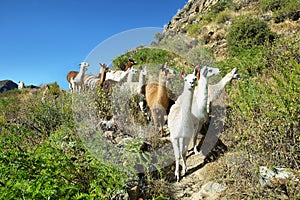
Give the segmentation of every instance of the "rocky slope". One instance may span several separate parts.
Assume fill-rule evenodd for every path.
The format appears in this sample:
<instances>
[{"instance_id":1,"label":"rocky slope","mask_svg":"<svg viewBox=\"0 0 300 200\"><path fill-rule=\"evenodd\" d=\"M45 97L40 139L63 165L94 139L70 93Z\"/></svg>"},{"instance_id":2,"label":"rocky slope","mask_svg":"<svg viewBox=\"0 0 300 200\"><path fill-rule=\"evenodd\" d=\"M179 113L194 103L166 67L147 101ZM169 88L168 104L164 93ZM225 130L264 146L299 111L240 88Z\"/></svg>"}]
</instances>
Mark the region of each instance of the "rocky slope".
<instances>
[{"instance_id":1,"label":"rocky slope","mask_svg":"<svg viewBox=\"0 0 300 200\"><path fill-rule=\"evenodd\" d=\"M18 88L18 85L12 81L10 80L4 80L0 81L0 93L11 90Z\"/></svg>"}]
</instances>

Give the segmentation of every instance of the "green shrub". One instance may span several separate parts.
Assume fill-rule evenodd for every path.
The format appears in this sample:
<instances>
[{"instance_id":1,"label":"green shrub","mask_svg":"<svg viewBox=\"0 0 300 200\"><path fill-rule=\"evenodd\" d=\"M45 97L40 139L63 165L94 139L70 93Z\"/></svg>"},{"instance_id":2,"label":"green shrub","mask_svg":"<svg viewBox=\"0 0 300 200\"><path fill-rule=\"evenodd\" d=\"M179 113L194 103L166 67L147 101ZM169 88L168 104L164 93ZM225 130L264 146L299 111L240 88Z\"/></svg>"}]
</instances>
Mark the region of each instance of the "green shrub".
<instances>
[{"instance_id":1,"label":"green shrub","mask_svg":"<svg viewBox=\"0 0 300 200\"><path fill-rule=\"evenodd\" d=\"M225 10L221 12L217 14L217 15L215 19L216 22L220 24L226 23L225 22L230 20L231 18L231 14L229 10Z\"/></svg>"},{"instance_id":2,"label":"green shrub","mask_svg":"<svg viewBox=\"0 0 300 200\"><path fill-rule=\"evenodd\" d=\"M207 22L211 22L212 21L216 18L217 14L221 12L226 10L230 10L234 9L234 4L232 0L223 0L219 1L210 7L210 8L205 16L204 15L203 21Z\"/></svg>"},{"instance_id":3,"label":"green shrub","mask_svg":"<svg viewBox=\"0 0 300 200\"><path fill-rule=\"evenodd\" d=\"M50 87L47 94L42 95L43 90L35 94L29 94L29 91L25 90L21 92L1 94L0 104L1 108L0 129L0 167L1 171L0 176L0 199L109 199L126 188L125 181L127 175L115 166L105 164L91 156L91 154L85 150L85 146L76 133L73 117L72 106L72 99L70 95L61 93L57 96L57 88L54 83L53 88ZM8 113L14 113L10 116Z\"/></svg>"},{"instance_id":4,"label":"green shrub","mask_svg":"<svg viewBox=\"0 0 300 200\"><path fill-rule=\"evenodd\" d=\"M234 54L238 53L241 49L247 49L251 48L255 46L264 45L273 42L275 38L275 33L272 32L269 27L267 23L257 18L252 18L248 16L242 16L233 21L228 33L227 36L228 50L229 48L230 53Z\"/></svg>"},{"instance_id":5,"label":"green shrub","mask_svg":"<svg viewBox=\"0 0 300 200\"><path fill-rule=\"evenodd\" d=\"M134 50L128 52L118 57L113 60L113 64L116 66L120 66L121 64L122 63L127 62L128 58L131 58L136 61L139 65L151 63L164 64L162 63L169 62L169 64L173 64L169 61L176 56L174 54L165 50L157 48L141 47Z\"/></svg>"},{"instance_id":6,"label":"green shrub","mask_svg":"<svg viewBox=\"0 0 300 200\"><path fill-rule=\"evenodd\" d=\"M126 66L125 66L129 59L130 58L126 55L122 55L116 58L112 61L114 69L114 70L119 69L124 70Z\"/></svg>"},{"instance_id":7,"label":"green shrub","mask_svg":"<svg viewBox=\"0 0 300 200\"><path fill-rule=\"evenodd\" d=\"M199 23L201 24L193 24L189 26L188 31L187 30L188 35L192 36L196 36L200 34L201 34L202 29L203 27L203 23Z\"/></svg>"},{"instance_id":8,"label":"green shrub","mask_svg":"<svg viewBox=\"0 0 300 200\"><path fill-rule=\"evenodd\" d=\"M282 7L283 4L289 0L261 0L260 2L260 6L261 10L266 11L273 11L277 10Z\"/></svg>"},{"instance_id":9,"label":"green shrub","mask_svg":"<svg viewBox=\"0 0 300 200\"><path fill-rule=\"evenodd\" d=\"M274 13L273 20L274 18L275 23L279 23L282 22L287 19L290 19L295 21L299 19L300 17L300 1L298 0L262 0L261 3L260 7L262 11L273 11Z\"/></svg>"},{"instance_id":10,"label":"green shrub","mask_svg":"<svg viewBox=\"0 0 300 200\"><path fill-rule=\"evenodd\" d=\"M296 21L300 18L300 1L296 0L293 0L289 1L285 1L281 8L277 10L274 11L274 22L277 23L283 22L284 20L288 19Z\"/></svg>"}]
</instances>

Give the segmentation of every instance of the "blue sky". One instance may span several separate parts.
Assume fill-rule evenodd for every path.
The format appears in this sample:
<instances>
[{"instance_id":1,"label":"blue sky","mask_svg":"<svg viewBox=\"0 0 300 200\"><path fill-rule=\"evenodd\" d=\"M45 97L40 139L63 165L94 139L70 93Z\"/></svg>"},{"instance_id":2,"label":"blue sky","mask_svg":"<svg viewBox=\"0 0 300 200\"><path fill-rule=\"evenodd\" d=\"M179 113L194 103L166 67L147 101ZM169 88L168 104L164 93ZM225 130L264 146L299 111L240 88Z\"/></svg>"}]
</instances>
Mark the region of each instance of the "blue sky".
<instances>
[{"instance_id":1,"label":"blue sky","mask_svg":"<svg viewBox=\"0 0 300 200\"><path fill-rule=\"evenodd\" d=\"M86 59L89 60L95 53L99 54L99 62L107 63L111 61L110 57L117 56L127 48L126 44L134 45L137 44L144 44L155 39L149 33L154 33L162 29L182 7L186 4L187 0L153 0L149 1L135 0L128 1L120 0L111 1L99 0L0 0L0 80L8 79L17 82L21 80L27 85L33 84L37 85L56 82L63 88L67 89L66 73L72 70L79 70L78 64ZM135 39L124 42L115 42L129 33L129 38ZM91 69L97 67L92 65ZM139 38L136 34L141 34ZM106 49L107 46L111 47Z\"/></svg>"}]
</instances>

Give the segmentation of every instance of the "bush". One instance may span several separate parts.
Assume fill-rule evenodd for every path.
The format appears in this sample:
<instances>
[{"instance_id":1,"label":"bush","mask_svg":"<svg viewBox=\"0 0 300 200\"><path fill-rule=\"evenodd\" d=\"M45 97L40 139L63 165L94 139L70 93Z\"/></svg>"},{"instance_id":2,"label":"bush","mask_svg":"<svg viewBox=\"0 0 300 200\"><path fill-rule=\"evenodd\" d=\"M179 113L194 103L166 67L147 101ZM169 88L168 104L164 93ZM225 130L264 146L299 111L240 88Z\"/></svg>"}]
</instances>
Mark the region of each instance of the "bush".
<instances>
[{"instance_id":1,"label":"bush","mask_svg":"<svg viewBox=\"0 0 300 200\"><path fill-rule=\"evenodd\" d=\"M212 5L208 11L208 13L204 16L203 21L208 22L209 22L213 21L216 17L217 14L221 12L226 10L230 10L234 9L234 4L232 0L222 0L220 1L219 1L213 5Z\"/></svg>"},{"instance_id":2,"label":"bush","mask_svg":"<svg viewBox=\"0 0 300 200\"><path fill-rule=\"evenodd\" d=\"M274 18L275 23L279 23L282 22L287 19L290 19L295 21L299 19L300 17L300 1L296 0L262 0L261 3L260 7L262 11L273 11L274 13L273 20Z\"/></svg>"},{"instance_id":3,"label":"bush","mask_svg":"<svg viewBox=\"0 0 300 200\"><path fill-rule=\"evenodd\" d=\"M241 55L226 60L218 64L225 68L239 67L242 78L229 92L230 102L227 111L228 111L226 137L226 142L238 155L233 157L235 163L234 168L229 169L223 164L223 173L221 179L225 181L226 185L231 184L235 189L235 195L229 198L241 199L244 194L253 194L252 198L259 197L263 197L270 198L276 196L277 198L283 195L287 195L291 199L299 197L299 190L297 190L297 186L290 182L275 190L266 192L266 189L260 188L257 184L259 175L256 169L260 166L272 166L289 168L296 171L299 170L300 162L299 153L300 149L299 145L300 139L299 135L300 107L299 103L300 99L300 84L299 45L296 37L277 41L272 46L260 47L254 47L243 51ZM244 183L248 186L242 187ZM227 180L223 179L227 176Z\"/></svg>"},{"instance_id":4,"label":"bush","mask_svg":"<svg viewBox=\"0 0 300 200\"><path fill-rule=\"evenodd\" d=\"M227 36L227 40L228 46L230 53L234 54L238 53L241 49L249 49L255 46L264 45L268 43L272 43L274 40L276 35L272 32L267 23L257 18L252 18L248 16L242 16L233 21L233 22L230 28Z\"/></svg>"},{"instance_id":5,"label":"bush","mask_svg":"<svg viewBox=\"0 0 300 200\"><path fill-rule=\"evenodd\" d=\"M203 24L193 24L189 26L188 31L187 30L188 35L193 36L201 34L201 31L203 27Z\"/></svg>"},{"instance_id":6,"label":"bush","mask_svg":"<svg viewBox=\"0 0 300 200\"><path fill-rule=\"evenodd\" d=\"M232 18L231 14L229 10L225 10L219 13L218 14L216 17L215 21L220 24L226 23L225 22L230 20Z\"/></svg>"},{"instance_id":7,"label":"bush","mask_svg":"<svg viewBox=\"0 0 300 200\"><path fill-rule=\"evenodd\" d=\"M112 165L109 166L91 156L91 154L85 150L84 144L76 133L73 117L71 95L62 93L57 94L58 90L57 85L55 84L50 86L47 96L42 96L43 90L38 92L38 94L30 94L28 90L1 94L0 105L1 110L0 121L0 167L1 171L0 176L0 199L110 199L119 192L125 189L125 180L127 175L116 167Z\"/></svg>"}]
</instances>

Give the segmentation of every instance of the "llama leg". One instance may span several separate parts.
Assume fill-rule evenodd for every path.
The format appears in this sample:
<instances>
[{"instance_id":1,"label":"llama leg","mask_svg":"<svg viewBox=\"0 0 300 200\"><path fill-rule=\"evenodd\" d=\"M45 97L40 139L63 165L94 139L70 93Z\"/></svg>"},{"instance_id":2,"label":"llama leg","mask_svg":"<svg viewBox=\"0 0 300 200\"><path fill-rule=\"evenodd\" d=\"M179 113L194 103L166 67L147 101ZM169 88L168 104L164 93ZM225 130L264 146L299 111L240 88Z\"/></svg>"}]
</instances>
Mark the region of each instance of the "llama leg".
<instances>
[{"instance_id":1,"label":"llama leg","mask_svg":"<svg viewBox=\"0 0 300 200\"><path fill-rule=\"evenodd\" d=\"M161 135L162 137L164 133L163 127L165 123L165 118L164 118L166 113L164 109L159 109L158 112L159 112L158 115L158 124Z\"/></svg>"},{"instance_id":2,"label":"llama leg","mask_svg":"<svg viewBox=\"0 0 300 200\"><path fill-rule=\"evenodd\" d=\"M183 138L182 141L182 147L181 151L183 152L181 152L182 158L182 167L183 175L185 175L187 171L186 162L186 156L189 143L190 139L189 141L189 138Z\"/></svg>"},{"instance_id":3,"label":"llama leg","mask_svg":"<svg viewBox=\"0 0 300 200\"><path fill-rule=\"evenodd\" d=\"M179 166L180 152L179 145L179 141L176 137L176 139L172 139L172 143L174 152L175 160L175 177L178 182L179 180Z\"/></svg>"},{"instance_id":4,"label":"llama leg","mask_svg":"<svg viewBox=\"0 0 300 200\"><path fill-rule=\"evenodd\" d=\"M151 109L151 113L153 121L153 123L156 131L158 126L158 120L157 111L154 107L154 109Z\"/></svg>"},{"instance_id":5,"label":"llama leg","mask_svg":"<svg viewBox=\"0 0 300 200\"><path fill-rule=\"evenodd\" d=\"M71 82L70 84L69 82L69 88L71 93L73 91L72 86Z\"/></svg>"},{"instance_id":6,"label":"llama leg","mask_svg":"<svg viewBox=\"0 0 300 200\"><path fill-rule=\"evenodd\" d=\"M198 135L202 127L202 124L199 123L195 129L196 131L194 135L193 144L193 149L195 154L198 155L199 153L199 151L197 149L197 141Z\"/></svg>"}]
</instances>

